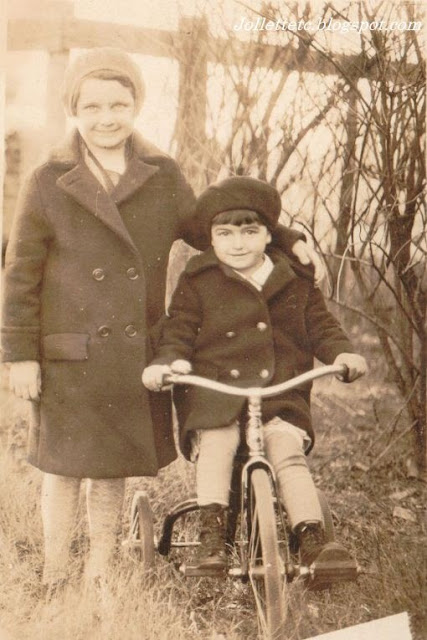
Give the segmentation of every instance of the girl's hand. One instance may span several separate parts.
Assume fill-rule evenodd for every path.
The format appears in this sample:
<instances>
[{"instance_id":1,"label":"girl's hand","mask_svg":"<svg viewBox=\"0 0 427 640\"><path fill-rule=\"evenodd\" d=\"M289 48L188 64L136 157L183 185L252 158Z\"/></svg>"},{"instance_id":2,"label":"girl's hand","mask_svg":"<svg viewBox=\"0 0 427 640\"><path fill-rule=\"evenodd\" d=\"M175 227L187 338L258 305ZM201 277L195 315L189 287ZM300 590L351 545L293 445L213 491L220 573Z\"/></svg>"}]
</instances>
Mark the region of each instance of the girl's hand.
<instances>
[{"instance_id":1,"label":"girl's hand","mask_svg":"<svg viewBox=\"0 0 427 640\"><path fill-rule=\"evenodd\" d=\"M345 365L349 372L344 376L340 375L336 375L338 379L345 382L352 382L366 373L368 368L367 363L364 357L358 354L346 353L341 353L336 358L333 365Z\"/></svg>"},{"instance_id":2,"label":"girl's hand","mask_svg":"<svg viewBox=\"0 0 427 640\"><path fill-rule=\"evenodd\" d=\"M184 375L188 375L192 370L192 366L191 363L183 359L179 359L172 362L171 367L172 372L178 374Z\"/></svg>"},{"instance_id":3,"label":"girl's hand","mask_svg":"<svg viewBox=\"0 0 427 640\"><path fill-rule=\"evenodd\" d=\"M35 361L22 361L18 362L14 362L10 364L9 379L9 389L18 397L28 400L36 401L39 400L41 391L41 370L39 362Z\"/></svg>"},{"instance_id":4,"label":"girl's hand","mask_svg":"<svg viewBox=\"0 0 427 640\"><path fill-rule=\"evenodd\" d=\"M326 273L324 264L318 253L308 244L302 240L297 240L292 247L292 251L294 254L303 265L313 264L315 273L314 272L316 286L318 286L324 278Z\"/></svg>"},{"instance_id":5,"label":"girl's hand","mask_svg":"<svg viewBox=\"0 0 427 640\"><path fill-rule=\"evenodd\" d=\"M142 375L142 381L145 387L151 391L161 391L163 387L164 376L171 373L171 367L167 365L154 364L145 368Z\"/></svg>"}]
</instances>

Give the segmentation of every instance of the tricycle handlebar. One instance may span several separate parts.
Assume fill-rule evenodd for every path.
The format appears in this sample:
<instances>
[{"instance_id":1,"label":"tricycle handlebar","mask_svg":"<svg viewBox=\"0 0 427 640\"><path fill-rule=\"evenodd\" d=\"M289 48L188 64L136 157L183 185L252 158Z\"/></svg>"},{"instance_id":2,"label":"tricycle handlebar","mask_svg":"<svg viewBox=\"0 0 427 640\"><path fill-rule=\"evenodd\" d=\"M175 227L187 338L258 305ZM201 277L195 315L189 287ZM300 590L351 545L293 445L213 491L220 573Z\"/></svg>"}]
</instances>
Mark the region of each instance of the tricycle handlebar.
<instances>
[{"instance_id":1,"label":"tricycle handlebar","mask_svg":"<svg viewBox=\"0 0 427 640\"><path fill-rule=\"evenodd\" d=\"M258 387L244 388L235 386L194 375L184 375L176 373L169 374L164 377L164 381L165 385L174 384L183 384L201 387L226 394L231 395L245 397L249 398L254 396L262 398L276 395L288 391L308 382L327 375L338 374L342 375L344 379L348 373L348 368L344 365L326 365L304 373L289 380L269 387Z\"/></svg>"}]
</instances>

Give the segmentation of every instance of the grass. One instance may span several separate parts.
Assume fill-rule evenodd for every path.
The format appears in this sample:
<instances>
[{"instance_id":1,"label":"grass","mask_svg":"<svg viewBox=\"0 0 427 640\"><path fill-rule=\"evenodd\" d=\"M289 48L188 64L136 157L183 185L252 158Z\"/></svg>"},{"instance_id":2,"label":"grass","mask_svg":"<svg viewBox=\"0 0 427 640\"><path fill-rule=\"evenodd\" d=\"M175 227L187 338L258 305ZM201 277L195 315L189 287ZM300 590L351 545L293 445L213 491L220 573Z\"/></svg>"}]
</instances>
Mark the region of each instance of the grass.
<instances>
[{"instance_id":1,"label":"grass","mask_svg":"<svg viewBox=\"0 0 427 640\"><path fill-rule=\"evenodd\" d=\"M312 406L317 434L316 448L310 457L314 478L327 494L333 514L337 536L356 556L364 571L356 583L337 585L325 592L309 592L296 582L290 586L287 640L298 640L404 611L409 613L414 640L427 638L425 590L423 496L424 484L406 474L412 448L411 434L402 435L407 427L404 413L397 419L400 403L393 389L381 379L381 366L379 362L367 379L350 386L328 381L317 384ZM249 587L234 580L184 579L167 560L158 557L153 575L147 576L136 559L124 551L119 556L104 593L96 594L84 590L81 580L87 537L83 500L70 561L70 581L62 595L48 603L41 597L39 578L42 565L42 534L39 510L40 472L25 463L24 454L26 425L25 406L9 397L3 376L2 402L4 419L0 434L0 573L2 577L0 596L0 640L152 640L227 639L254 640L259 636ZM158 533L164 515L172 505L194 493L194 468L180 458L156 479L129 479L123 521L123 538L128 533L130 501L135 490L143 489L148 492L155 516L155 528Z\"/></svg>"}]
</instances>

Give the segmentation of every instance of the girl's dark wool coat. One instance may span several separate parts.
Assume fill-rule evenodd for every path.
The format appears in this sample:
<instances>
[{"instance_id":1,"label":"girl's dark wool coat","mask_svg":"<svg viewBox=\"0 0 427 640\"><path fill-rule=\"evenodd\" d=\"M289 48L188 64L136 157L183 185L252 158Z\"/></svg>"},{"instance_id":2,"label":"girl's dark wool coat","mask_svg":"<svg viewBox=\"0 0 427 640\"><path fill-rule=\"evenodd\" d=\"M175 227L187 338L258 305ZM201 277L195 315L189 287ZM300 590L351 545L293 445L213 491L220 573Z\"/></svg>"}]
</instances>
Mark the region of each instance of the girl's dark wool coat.
<instances>
[{"instance_id":1,"label":"girl's dark wool coat","mask_svg":"<svg viewBox=\"0 0 427 640\"><path fill-rule=\"evenodd\" d=\"M171 302L168 319L163 326L163 335L156 353L155 363L169 363L178 358L189 360L193 365L193 373L215 380L246 387L270 385L285 381L312 368L314 356L326 364L331 364L339 353L353 352L353 347L336 320L327 310L322 294L314 285L311 269L292 263L278 250L270 250L275 267L261 292L228 267L219 263L211 248L202 255L193 257L181 277ZM186 436L191 430L226 426L241 415L245 400L193 387L176 387L174 394L181 434L181 446L185 455L189 456L189 440ZM263 421L279 416L306 431L315 442L310 413L310 385L263 401Z\"/></svg>"},{"instance_id":2,"label":"girl's dark wool coat","mask_svg":"<svg viewBox=\"0 0 427 640\"><path fill-rule=\"evenodd\" d=\"M194 196L174 161L137 137L133 137L133 153L125 173L110 197L80 158L78 134L73 134L71 141L32 174L23 192L8 247L6 262L2 357L4 361L39 360L42 368L42 393L39 408L40 420L33 425L30 437L29 461L44 471L67 476L100 478L153 475L177 456L172 433L170 394L150 394L141 383L141 371L152 356L148 331L164 313L166 271L171 245L178 237L197 245L189 220L194 207Z\"/></svg>"}]
</instances>

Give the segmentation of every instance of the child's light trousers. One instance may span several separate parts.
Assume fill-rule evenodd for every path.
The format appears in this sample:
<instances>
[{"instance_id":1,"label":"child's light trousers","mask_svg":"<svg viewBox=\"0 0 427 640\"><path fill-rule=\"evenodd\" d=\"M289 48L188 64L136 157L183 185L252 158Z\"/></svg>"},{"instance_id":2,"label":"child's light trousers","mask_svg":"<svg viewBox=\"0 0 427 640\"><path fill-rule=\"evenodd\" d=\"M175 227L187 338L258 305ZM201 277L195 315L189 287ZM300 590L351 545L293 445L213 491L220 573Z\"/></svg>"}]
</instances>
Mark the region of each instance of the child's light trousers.
<instances>
[{"instance_id":1,"label":"child's light trousers","mask_svg":"<svg viewBox=\"0 0 427 640\"><path fill-rule=\"evenodd\" d=\"M311 441L304 431L293 425L278 418L274 418L263 427L264 444L267 458L275 471L280 497L286 509L292 528L303 522L321 522L323 518L317 492L306 461L305 450ZM198 455L196 469L197 499L200 506L216 503L228 506L233 463L240 439L240 430L237 422L226 427L197 431Z\"/></svg>"}]
</instances>

